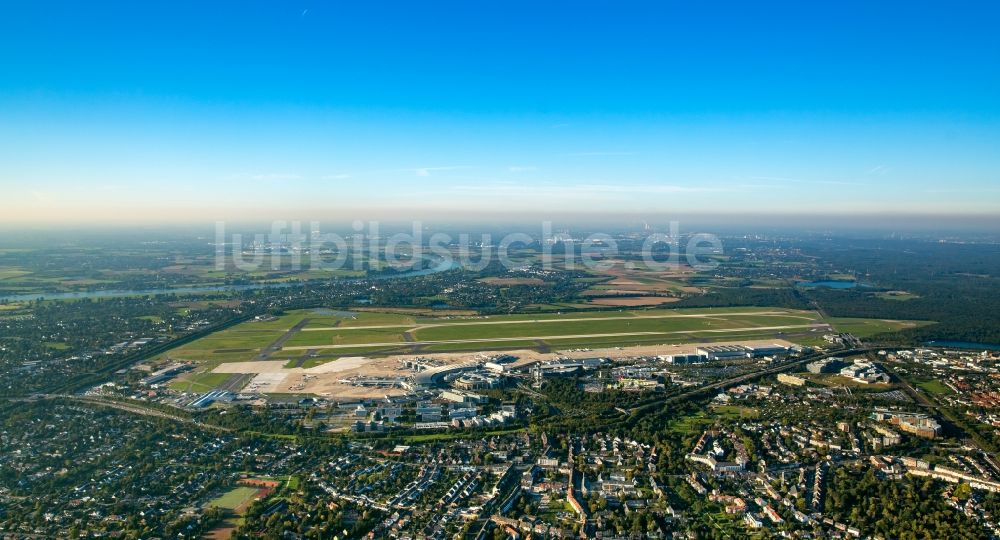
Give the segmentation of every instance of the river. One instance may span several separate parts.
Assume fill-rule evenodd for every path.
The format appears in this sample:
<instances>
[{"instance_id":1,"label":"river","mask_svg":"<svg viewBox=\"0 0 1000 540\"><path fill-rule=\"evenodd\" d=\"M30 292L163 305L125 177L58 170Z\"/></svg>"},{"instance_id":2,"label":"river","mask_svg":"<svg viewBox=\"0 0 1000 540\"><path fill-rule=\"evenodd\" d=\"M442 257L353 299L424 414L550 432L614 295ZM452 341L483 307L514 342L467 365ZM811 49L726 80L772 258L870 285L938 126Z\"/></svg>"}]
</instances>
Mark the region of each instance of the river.
<instances>
[{"instance_id":1,"label":"river","mask_svg":"<svg viewBox=\"0 0 1000 540\"><path fill-rule=\"evenodd\" d=\"M940 341L930 341L926 343L927 346L945 348L967 349L978 350L1000 351L1000 344L988 344L959 341L951 341L944 340Z\"/></svg>"}]
</instances>

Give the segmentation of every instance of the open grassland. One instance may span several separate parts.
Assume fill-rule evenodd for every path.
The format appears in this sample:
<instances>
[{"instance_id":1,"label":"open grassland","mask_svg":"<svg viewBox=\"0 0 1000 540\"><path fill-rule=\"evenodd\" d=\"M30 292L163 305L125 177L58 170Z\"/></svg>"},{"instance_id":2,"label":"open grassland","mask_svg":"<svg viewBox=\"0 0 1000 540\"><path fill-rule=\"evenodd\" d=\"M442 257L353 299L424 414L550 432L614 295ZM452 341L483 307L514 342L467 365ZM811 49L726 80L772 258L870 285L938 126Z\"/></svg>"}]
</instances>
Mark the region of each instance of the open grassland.
<instances>
[{"instance_id":1,"label":"open grassland","mask_svg":"<svg viewBox=\"0 0 1000 540\"><path fill-rule=\"evenodd\" d=\"M393 313L361 312L357 312L350 316L330 317L310 317L305 329L318 329L330 327L334 325L339 328L349 328L371 326L382 326L391 325L406 326L414 324L416 317L412 315Z\"/></svg>"},{"instance_id":2,"label":"open grassland","mask_svg":"<svg viewBox=\"0 0 1000 540\"><path fill-rule=\"evenodd\" d=\"M419 350L427 352L447 352L468 351L470 348L470 344L466 342L456 342L452 343L439 343L421 346ZM539 347L539 340L518 340L516 341L507 341L496 343L495 347L491 346L491 348L506 349L530 349Z\"/></svg>"},{"instance_id":3,"label":"open grassland","mask_svg":"<svg viewBox=\"0 0 1000 540\"><path fill-rule=\"evenodd\" d=\"M705 411L699 411L691 415L684 416L670 421L667 426L668 430L682 435L693 436L701 432L708 426L712 424L715 420L709 417Z\"/></svg>"},{"instance_id":4,"label":"open grassland","mask_svg":"<svg viewBox=\"0 0 1000 540\"><path fill-rule=\"evenodd\" d=\"M932 394L939 395L948 395L954 393L949 387L939 380L924 380L917 383L918 387Z\"/></svg>"},{"instance_id":5,"label":"open grassland","mask_svg":"<svg viewBox=\"0 0 1000 540\"><path fill-rule=\"evenodd\" d=\"M0 312L10 312L17 311L28 306L26 302L11 302L13 303L0 304Z\"/></svg>"},{"instance_id":6,"label":"open grassland","mask_svg":"<svg viewBox=\"0 0 1000 540\"><path fill-rule=\"evenodd\" d=\"M845 333L850 333L860 338L865 338L879 334L891 332L927 325L933 323L926 321L913 321L874 319L851 318L831 318L827 320L837 331Z\"/></svg>"},{"instance_id":7,"label":"open grassland","mask_svg":"<svg viewBox=\"0 0 1000 540\"><path fill-rule=\"evenodd\" d=\"M283 332L277 331L262 331L231 329L227 329L191 343L184 349L197 350L208 350L223 351L236 349L245 350L257 350L282 336Z\"/></svg>"},{"instance_id":8,"label":"open grassland","mask_svg":"<svg viewBox=\"0 0 1000 540\"><path fill-rule=\"evenodd\" d=\"M178 391L200 393L213 391L229 379L230 374L219 374L207 372L194 373L186 374L170 382L169 386L173 389Z\"/></svg>"},{"instance_id":9,"label":"open grassland","mask_svg":"<svg viewBox=\"0 0 1000 540\"><path fill-rule=\"evenodd\" d=\"M760 410L752 407L746 407L735 405L712 405L710 408L713 414L717 417L730 420L739 419L756 419L760 417Z\"/></svg>"},{"instance_id":10,"label":"open grassland","mask_svg":"<svg viewBox=\"0 0 1000 540\"><path fill-rule=\"evenodd\" d=\"M404 336L399 328L384 328L366 329L362 327L352 328L349 332L345 327L344 331L300 332L292 336L284 345L288 347L304 346L345 345L375 343L398 342L404 341Z\"/></svg>"},{"instance_id":11,"label":"open grassland","mask_svg":"<svg viewBox=\"0 0 1000 540\"><path fill-rule=\"evenodd\" d=\"M0 267L0 280L5 280L14 279L25 276L32 274L30 271L26 271L15 267Z\"/></svg>"}]
</instances>

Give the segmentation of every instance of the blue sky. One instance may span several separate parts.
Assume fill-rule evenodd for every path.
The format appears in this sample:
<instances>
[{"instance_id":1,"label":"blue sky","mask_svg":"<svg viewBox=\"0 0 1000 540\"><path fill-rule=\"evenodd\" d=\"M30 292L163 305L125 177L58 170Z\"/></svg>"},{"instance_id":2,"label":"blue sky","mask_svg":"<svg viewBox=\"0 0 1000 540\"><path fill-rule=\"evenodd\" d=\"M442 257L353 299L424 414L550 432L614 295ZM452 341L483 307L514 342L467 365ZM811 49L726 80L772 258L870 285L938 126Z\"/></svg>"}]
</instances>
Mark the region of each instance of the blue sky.
<instances>
[{"instance_id":1,"label":"blue sky","mask_svg":"<svg viewBox=\"0 0 1000 540\"><path fill-rule=\"evenodd\" d=\"M589 212L854 213L952 213L1000 215L1000 7L996 3L832 2L462 2L6 2L0 5L0 187L7 202L2 220L220 219L244 216L303 217L372 210Z\"/></svg>"}]
</instances>

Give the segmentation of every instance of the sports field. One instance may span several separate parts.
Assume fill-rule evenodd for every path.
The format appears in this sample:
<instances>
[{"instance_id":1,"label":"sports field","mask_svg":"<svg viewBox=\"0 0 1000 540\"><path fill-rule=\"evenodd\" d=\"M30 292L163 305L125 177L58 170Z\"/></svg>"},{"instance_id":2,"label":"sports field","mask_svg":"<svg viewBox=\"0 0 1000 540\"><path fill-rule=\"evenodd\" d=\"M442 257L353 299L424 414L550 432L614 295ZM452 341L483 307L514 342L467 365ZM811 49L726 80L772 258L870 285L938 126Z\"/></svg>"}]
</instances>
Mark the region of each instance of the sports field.
<instances>
[{"instance_id":1,"label":"sports field","mask_svg":"<svg viewBox=\"0 0 1000 540\"><path fill-rule=\"evenodd\" d=\"M208 505L215 506L224 509L234 511L242 507L256 495L261 488L253 487L240 486L236 487L213 500Z\"/></svg>"}]
</instances>

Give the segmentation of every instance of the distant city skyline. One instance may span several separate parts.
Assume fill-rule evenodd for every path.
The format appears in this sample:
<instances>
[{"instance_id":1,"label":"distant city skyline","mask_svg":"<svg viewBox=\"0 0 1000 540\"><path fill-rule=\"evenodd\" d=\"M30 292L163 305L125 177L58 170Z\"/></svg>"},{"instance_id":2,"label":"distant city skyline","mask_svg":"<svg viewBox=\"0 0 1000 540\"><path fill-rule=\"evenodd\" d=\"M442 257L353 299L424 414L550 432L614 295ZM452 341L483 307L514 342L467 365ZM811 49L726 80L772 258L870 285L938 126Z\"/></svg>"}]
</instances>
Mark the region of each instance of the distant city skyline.
<instances>
[{"instance_id":1,"label":"distant city skyline","mask_svg":"<svg viewBox=\"0 0 1000 540\"><path fill-rule=\"evenodd\" d=\"M588 2L270 3L107 3L16 3L0 7L0 185L5 201L1 223L140 221L194 221L373 214L551 213L780 215L957 216L1000 217L1000 39L993 28L1000 8L986 1L919 7L909 3L807 5L799 3Z\"/></svg>"}]
</instances>

